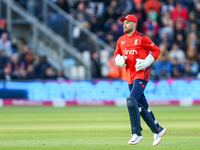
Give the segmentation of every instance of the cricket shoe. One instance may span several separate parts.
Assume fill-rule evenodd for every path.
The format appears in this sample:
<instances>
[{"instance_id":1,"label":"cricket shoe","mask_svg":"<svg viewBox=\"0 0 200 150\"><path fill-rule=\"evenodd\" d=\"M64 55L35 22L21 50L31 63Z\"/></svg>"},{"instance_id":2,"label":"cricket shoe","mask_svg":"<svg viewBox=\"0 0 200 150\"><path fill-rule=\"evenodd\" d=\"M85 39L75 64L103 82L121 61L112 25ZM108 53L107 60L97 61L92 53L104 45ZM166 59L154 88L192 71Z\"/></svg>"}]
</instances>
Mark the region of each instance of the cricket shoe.
<instances>
[{"instance_id":1,"label":"cricket shoe","mask_svg":"<svg viewBox=\"0 0 200 150\"><path fill-rule=\"evenodd\" d=\"M137 134L133 134L132 138L128 141L128 144L131 145L135 145L140 142L143 138L143 136L138 136Z\"/></svg>"},{"instance_id":2,"label":"cricket shoe","mask_svg":"<svg viewBox=\"0 0 200 150\"><path fill-rule=\"evenodd\" d=\"M154 136L154 139L153 146L157 146L160 142L162 140L162 136L166 133L166 129L164 127L163 130L158 133L159 134L154 134L153 138Z\"/></svg>"}]
</instances>

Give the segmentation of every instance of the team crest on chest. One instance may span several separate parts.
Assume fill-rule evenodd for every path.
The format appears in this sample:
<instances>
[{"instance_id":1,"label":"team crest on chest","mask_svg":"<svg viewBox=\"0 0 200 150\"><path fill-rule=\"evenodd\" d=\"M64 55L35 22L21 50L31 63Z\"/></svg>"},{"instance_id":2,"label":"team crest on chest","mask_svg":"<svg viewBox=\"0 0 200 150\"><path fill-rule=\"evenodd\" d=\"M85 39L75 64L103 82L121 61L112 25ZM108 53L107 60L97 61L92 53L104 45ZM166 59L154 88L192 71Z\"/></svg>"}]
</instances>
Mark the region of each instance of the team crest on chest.
<instances>
[{"instance_id":1,"label":"team crest on chest","mask_svg":"<svg viewBox=\"0 0 200 150\"><path fill-rule=\"evenodd\" d=\"M134 44L134 45L138 45L138 38L136 38Z\"/></svg>"}]
</instances>

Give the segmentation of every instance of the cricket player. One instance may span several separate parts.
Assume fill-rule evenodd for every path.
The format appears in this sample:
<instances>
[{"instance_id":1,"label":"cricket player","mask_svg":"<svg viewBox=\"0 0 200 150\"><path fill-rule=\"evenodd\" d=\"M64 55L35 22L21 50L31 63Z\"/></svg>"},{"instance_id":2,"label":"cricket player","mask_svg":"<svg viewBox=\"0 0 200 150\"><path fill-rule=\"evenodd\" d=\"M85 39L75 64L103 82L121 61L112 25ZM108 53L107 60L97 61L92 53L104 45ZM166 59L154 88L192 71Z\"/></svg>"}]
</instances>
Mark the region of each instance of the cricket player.
<instances>
[{"instance_id":1,"label":"cricket player","mask_svg":"<svg viewBox=\"0 0 200 150\"><path fill-rule=\"evenodd\" d=\"M141 133L141 129L140 114L143 119L149 127L154 134L154 138L153 145L155 146L159 144L162 138L166 131L166 129L161 127L156 120L153 113L150 109L144 94L144 91L150 77L150 65L157 59L160 54L160 50L148 37L143 34L136 31L137 23L137 18L133 15L128 15L125 17L120 18L123 23L123 29L125 34L118 39L114 56L115 62L118 66L126 68L126 72L127 80L130 92L130 96L127 99L127 106L129 114L131 126L132 134L132 138L128 142L129 145L134 145L141 141L143 137Z\"/></svg>"}]
</instances>

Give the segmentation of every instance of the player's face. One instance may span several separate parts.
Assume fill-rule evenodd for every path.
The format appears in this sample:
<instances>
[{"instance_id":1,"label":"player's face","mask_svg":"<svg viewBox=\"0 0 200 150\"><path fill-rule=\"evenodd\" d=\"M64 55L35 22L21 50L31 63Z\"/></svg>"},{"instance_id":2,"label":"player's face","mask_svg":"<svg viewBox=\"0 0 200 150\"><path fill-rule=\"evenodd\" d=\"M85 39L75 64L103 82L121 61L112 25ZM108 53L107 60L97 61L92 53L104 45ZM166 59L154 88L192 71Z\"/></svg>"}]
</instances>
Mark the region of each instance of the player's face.
<instances>
[{"instance_id":1,"label":"player's face","mask_svg":"<svg viewBox=\"0 0 200 150\"><path fill-rule=\"evenodd\" d=\"M131 21L124 20L123 25L123 27L124 33L128 33L127 34L133 31L134 29L135 23L133 22L129 22Z\"/></svg>"}]
</instances>

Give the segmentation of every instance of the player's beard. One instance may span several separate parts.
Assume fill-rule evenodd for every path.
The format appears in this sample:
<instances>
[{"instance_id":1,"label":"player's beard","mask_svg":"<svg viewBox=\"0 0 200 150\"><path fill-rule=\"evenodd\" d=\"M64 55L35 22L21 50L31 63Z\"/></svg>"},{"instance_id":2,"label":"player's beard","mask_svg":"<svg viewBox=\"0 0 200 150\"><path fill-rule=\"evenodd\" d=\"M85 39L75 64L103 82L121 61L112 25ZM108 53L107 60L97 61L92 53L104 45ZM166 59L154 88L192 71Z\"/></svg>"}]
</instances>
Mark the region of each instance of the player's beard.
<instances>
[{"instance_id":1,"label":"player's beard","mask_svg":"<svg viewBox=\"0 0 200 150\"><path fill-rule=\"evenodd\" d=\"M126 28L124 28L124 33L128 34L129 33L133 31L133 29L128 28L130 29Z\"/></svg>"}]
</instances>

